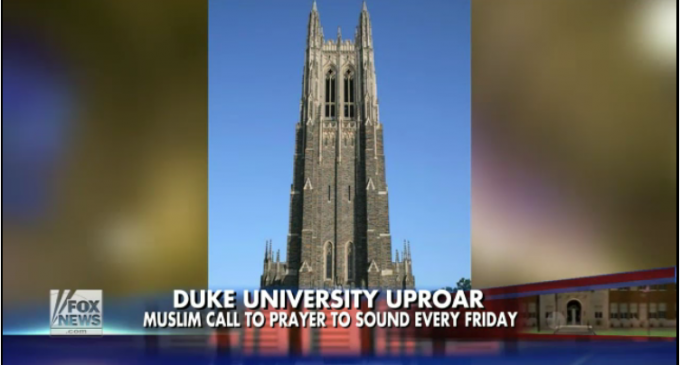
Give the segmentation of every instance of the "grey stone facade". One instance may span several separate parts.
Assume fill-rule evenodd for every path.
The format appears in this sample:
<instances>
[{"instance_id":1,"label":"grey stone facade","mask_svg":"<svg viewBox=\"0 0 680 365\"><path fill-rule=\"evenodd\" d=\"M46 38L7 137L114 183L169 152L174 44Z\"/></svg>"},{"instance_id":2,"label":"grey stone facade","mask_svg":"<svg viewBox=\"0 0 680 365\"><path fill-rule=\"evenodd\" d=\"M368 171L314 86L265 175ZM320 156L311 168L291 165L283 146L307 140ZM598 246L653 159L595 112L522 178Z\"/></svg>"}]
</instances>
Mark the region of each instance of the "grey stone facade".
<instances>
[{"instance_id":1,"label":"grey stone facade","mask_svg":"<svg viewBox=\"0 0 680 365\"><path fill-rule=\"evenodd\" d=\"M290 193L290 220L285 263L277 252L275 257L270 242L267 243L261 287L321 288L413 288L416 282L412 272L410 248L406 241L401 255L397 252L393 261L388 210L388 188L386 183L382 125L379 114L371 23L368 11L364 2L354 40L343 40L339 28L336 40L325 40L315 2L309 17L306 53L300 107L300 120L296 126L296 139L294 161L294 178Z\"/></svg>"}]
</instances>

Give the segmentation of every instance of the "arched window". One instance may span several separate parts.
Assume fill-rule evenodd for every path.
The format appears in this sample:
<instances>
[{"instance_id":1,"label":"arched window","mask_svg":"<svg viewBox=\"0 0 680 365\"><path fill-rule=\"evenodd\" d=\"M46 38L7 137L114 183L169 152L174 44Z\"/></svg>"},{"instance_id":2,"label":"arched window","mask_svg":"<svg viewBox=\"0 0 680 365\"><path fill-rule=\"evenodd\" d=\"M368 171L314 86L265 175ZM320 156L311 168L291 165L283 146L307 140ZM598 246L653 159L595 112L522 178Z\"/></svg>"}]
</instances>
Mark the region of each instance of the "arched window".
<instances>
[{"instance_id":1,"label":"arched window","mask_svg":"<svg viewBox=\"0 0 680 365\"><path fill-rule=\"evenodd\" d=\"M333 247L332 243L328 242L326 245L325 254L325 275L326 279L332 279L333 275Z\"/></svg>"},{"instance_id":2,"label":"arched window","mask_svg":"<svg viewBox=\"0 0 680 365\"><path fill-rule=\"evenodd\" d=\"M344 117L349 118L355 118L355 94L354 79L354 75L352 71L348 69L344 75Z\"/></svg>"},{"instance_id":3,"label":"arched window","mask_svg":"<svg viewBox=\"0 0 680 365\"><path fill-rule=\"evenodd\" d=\"M353 244L352 242L349 242L347 246L347 277L348 281L354 281L355 273L355 254Z\"/></svg>"},{"instance_id":4,"label":"arched window","mask_svg":"<svg viewBox=\"0 0 680 365\"><path fill-rule=\"evenodd\" d=\"M336 77L335 72L330 68L326 74L325 83L325 118L335 118L336 88Z\"/></svg>"}]
</instances>

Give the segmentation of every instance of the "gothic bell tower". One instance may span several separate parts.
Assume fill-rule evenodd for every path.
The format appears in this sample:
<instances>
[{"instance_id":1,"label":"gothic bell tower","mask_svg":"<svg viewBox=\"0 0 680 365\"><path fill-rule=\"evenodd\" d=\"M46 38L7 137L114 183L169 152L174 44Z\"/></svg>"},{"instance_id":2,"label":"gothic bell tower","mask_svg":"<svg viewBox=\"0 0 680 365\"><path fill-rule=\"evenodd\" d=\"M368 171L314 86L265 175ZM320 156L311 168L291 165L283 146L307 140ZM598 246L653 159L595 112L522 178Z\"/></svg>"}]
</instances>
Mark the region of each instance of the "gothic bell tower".
<instances>
[{"instance_id":1,"label":"gothic bell tower","mask_svg":"<svg viewBox=\"0 0 680 365\"><path fill-rule=\"evenodd\" d=\"M393 261L388 209L388 190L386 182L383 142L383 126L380 120L376 81L371 21L364 1L353 40L343 40L339 27L336 39L325 40L316 3L314 1L308 24L299 121L296 126L296 137L294 161L294 177L290 193L290 219L285 262L274 260L270 241L265 254L265 266L261 281L261 287L281 286L299 288L413 288L416 282L411 270L410 244L405 243L403 254Z\"/></svg>"}]
</instances>

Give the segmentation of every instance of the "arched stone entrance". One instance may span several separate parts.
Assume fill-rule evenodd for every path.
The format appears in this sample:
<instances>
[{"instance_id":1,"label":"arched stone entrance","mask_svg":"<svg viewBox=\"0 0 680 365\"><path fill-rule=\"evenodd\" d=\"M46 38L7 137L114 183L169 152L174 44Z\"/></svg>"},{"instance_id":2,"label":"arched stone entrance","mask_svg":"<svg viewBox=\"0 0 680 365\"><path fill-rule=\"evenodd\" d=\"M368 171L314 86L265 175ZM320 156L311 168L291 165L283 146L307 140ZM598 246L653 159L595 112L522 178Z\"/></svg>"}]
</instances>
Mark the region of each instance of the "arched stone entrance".
<instances>
[{"instance_id":1,"label":"arched stone entrance","mask_svg":"<svg viewBox=\"0 0 680 365\"><path fill-rule=\"evenodd\" d=\"M567 303L567 325L581 325L581 319L582 307L581 303L577 300L572 300Z\"/></svg>"}]
</instances>

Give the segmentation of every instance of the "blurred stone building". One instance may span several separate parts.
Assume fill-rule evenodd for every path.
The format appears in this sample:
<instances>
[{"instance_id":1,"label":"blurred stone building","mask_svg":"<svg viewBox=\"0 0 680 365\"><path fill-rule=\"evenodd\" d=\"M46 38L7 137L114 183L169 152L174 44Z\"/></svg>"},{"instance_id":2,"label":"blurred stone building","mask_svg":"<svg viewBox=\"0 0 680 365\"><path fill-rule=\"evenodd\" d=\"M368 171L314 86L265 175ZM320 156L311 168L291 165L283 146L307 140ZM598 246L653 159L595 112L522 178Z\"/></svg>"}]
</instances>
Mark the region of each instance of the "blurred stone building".
<instances>
[{"instance_id":1,"label":"blurred stone building","mask_svg":"<svg viewBox=\"0 0 680 365\"><path fill-rule=\"evenodd\" d=\"M545 330L554 328L559 325L573 325L592 326L596 329L623 328L675 328L677 321L677 284L667 284L644 287L632 287L568 293L551 294L530 297L522 299L522 309L525 327L538 327L540 319L540 328Z\"/></svg>"}]
</instances>

